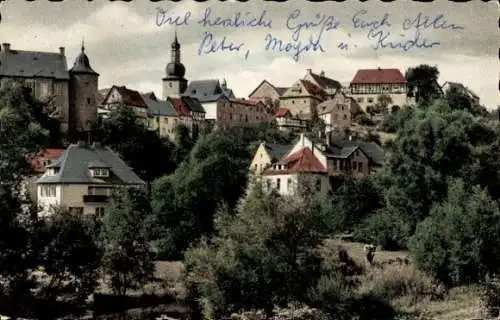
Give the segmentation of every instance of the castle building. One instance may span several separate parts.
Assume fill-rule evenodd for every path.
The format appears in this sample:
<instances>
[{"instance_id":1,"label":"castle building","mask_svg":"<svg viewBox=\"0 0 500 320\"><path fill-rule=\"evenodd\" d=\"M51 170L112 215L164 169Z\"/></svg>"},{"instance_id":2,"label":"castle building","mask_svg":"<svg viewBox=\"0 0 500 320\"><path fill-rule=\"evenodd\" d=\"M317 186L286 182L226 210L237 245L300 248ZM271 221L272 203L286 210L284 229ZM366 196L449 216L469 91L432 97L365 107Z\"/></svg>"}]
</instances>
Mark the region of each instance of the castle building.
<instances>
[{"instance_id":1,"label":"castle building","mask_svg":"<svg viewBox=\"0 0 500 320\"><path fill-rule=\"evenodd\" d=\"M99 74L92 69L83 44L80 53L76 59L72 68L68 70L64 47L59 47L59 53L18 50L12 49L9 43L3 43L0 53L0 87L4 87L9 82L17 83L30 88L35 99L46 104L51 116L58 118L61 122L61 130L71 136L74 133L88 130L90 123L97 118L97 103L96 98L98 90L98 80Z\"/></svg>"}]
</instances>

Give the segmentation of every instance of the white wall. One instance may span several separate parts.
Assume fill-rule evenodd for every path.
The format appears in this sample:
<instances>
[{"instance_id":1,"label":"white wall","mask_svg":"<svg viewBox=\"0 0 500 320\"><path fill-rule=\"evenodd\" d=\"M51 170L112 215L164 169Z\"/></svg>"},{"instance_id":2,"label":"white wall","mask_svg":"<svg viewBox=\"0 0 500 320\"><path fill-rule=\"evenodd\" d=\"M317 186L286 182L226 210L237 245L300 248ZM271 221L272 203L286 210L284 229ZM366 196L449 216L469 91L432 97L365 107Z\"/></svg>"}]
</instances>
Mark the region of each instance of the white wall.
<instances>
[{"instance_id":1,"label":"white wall","mask_svg":"<svg viewBox=\"0 0 500 320\"><path fill-rule=\"evenodd\" d=\"M62 194L61 185L55 185L56 191L55 197L52 197L42 196L42 187L47 185L49 184L38 184L37 187L37 204L45 211L50 211L51 207L56 207L61 205L61 198Z\"/></svg>"},{"instance_id":2,"label":"white wall","mask_svg":"<svg viewBox=\"0 0 500 320\"><path fill-rule=\"evenodd\" d=\"M202 103L202 105L206 112L205 117L205 119L211 119L215 120L217 117L217 102L210 102L206 103Z\"/></svg>"}]
</instances>

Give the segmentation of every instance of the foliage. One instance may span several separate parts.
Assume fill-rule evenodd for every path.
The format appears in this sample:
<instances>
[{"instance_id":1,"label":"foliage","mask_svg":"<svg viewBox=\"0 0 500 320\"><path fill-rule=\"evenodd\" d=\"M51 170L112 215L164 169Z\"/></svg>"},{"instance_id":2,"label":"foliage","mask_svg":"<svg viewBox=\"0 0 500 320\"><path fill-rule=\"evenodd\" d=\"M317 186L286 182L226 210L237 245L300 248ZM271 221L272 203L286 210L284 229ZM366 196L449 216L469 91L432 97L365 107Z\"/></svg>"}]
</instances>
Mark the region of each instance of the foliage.
<instances>
[{"instance_id":1,"label":"foliage","mask_svg":"<svg viewBox=\"0 0 500 320\"><path fill-rule=\"evenodd\" d=\"M281 200L265 195L257 187L249 196L235 217L226 219L219 226L218 235L211 241L205 241L186 252L185 264L186 268L186 284L192 298L199 298L206 302L217 318L227 312L256 308L271 311L274 305L283 306L292 301L307 301L307 288L312 288L320 277L321 265L321 257L318 251L313 249L321 243L315 227L317 219L308 207L293 199Z\"/></svg>"},{"instance_id":2,"label":"foliage","mask_svg":"<svg viewBox=\"0 0 500 320\"><path fill-rule=\"evenodd\" d=\"M432 214L417 226L415 233L410 242L410 248L418 266L447 285L455 285L481 281L485 279L486 275L498 273L500 264L498 244L500 235L500 211L497 203L491 199L487 192L476 186L468 188L463 180L452 180L446 199L441 204L437 204L433 209Z\"/></svg>"},{"instance_id":3,"label":"foliage","mask_svg":"<svg viewBox=\"0 0 500 320\"><path fill-rule=\"evenodd\" d=\"M149 243L146 237L147 233L144 221L151 211L148 198L143 190L134 188L127 188L116 192L111 199L107 207L104 215L101 235L104 249L103 265L106 273L110 278L110 284L115 294L121 295L125 295L128 289L134 289L139 287L145 283L151 276L154 270L153 258Z\"/></svg>"},{"instance_id":4,"label":"foliage","mask_svg":"<svg viewBox=\"0 0 500 320\"><path fill-rule=\"evenodd\" d=\"M187 126L180 124L175 129L175 143L176 147L175 151L175 159L176 163L181 163L187 156L194 145L194 143L197 138L196 136L191 136L189 129Z\"/></svg>"},{"instance_id":5,"label":"foliage","mask_svg":"<svg viewBox=\"0 0 500 320\"><path fill-rule=\"evenodd\" d=\"M150 182L163 175L173 172L176 166L174 157L175 149L174 145L166 139L160 138L156 132L148 129L146 124L139 118L131 107L125 106L120 106L111 112L109 118L103 120L100 128L95 128L95 133L101 140L103 144L107 145L119 154L130 167L145 181Z\"/></svg>"},{"instance_id":6,"label":"foliage","mask_svg":"<svg viewBox=\"0 0 500 320\"><path fill-rule=\"evenodd\" d=\"M389 112L388 107L393 101L391 97L387 94L382 94L377 97L377 102L375 106L375 112L378 113L385 114Z\"/></svg>"},{"instance_id":7,"label":"foliage","mask_svg":"<svg viewBox=\"0 0 500 320\"><path fill-rule=\"evenodd\" d=\"M395 133L399 130L402 129L406 121L410 119L413 113L413 109L409 107L405 107L405 108L393 110L391 113L385 116L382 122L382 131L389 133Z\"/></svg>"},{"instance_id":8,"label":"foliage","mask_svg":"<svg viewBox=\"0 0 500 320\"><path fill-rule=\"evenodd\" d=\"M101 260L101 252L97 240L98 225L92 221L63 209L38 222L35 231L35 243L38 255L39 275L37 295L46 302L44 312L48 312L55 308L54 303L58 300L63 299L72 303L77 306L84 305L87 298L97 286L98 270Z\"/></svg>"},{"instance_id":9,"label":"foliage","mask_svg":"<svg viewBox=\"0 0 500 320\"><path fill-rule=\"evenodd\" d=\"M470 97L465 94L461 92L456 88L452 87L446 91L444 97L447 102L450 106L452 108L456 110L465 110L476 116L487 116L488 112L486 108L474 102Z\"/></svg>"},{"instance_id":10,"label":"foliage","mask_svg":"<svg viewBox=\"0 0 500 320\"><path fill-rule=\"evenodd\" d=\"M415 99L417 103L428 103L434 98L438 97L440 93L439 88L437 88L437 80L439 76L439 69L435 66L431 66L424 64L418 66L413 68L409 68L405 73L405 77L408 82L408 89L411 95L416 87L417 91Z\"/></svg>"},{"instance_id":11,"label":"foliage","mask_svg":"<svg viewBox=\"0 0 500 320\"><path fill-rule=\"evenodd\" d=\"M357 122L361 125L366 126L370 126L374 125L374 123L365 113L361 113L356 119Z\"/></svg>"},{"instance_id":12,"label":"foliage","mask_svg":"<svg viewBox=\"0 0 500 320\"><path fill-rule=\"evenodd\" d=\"M330 233L351 232L360 225L363 219L382 206L382 199L379 191L371 178L366 178L357 181L351 180L344 180L342 184L323 205L323 213L327 228Z\"/></svg>"}]
</instances>

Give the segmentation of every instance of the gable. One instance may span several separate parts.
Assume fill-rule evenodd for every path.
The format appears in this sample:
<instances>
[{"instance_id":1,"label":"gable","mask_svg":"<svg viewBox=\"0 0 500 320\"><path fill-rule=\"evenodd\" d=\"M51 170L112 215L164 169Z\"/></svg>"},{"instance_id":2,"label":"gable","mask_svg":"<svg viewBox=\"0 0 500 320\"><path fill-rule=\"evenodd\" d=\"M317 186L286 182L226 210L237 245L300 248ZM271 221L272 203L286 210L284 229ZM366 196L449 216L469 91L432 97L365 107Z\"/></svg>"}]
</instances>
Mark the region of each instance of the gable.
<instances>
[{"instance_id":1,"label":"gable","mask_svg":"<svg viewBox=\"0 0 500 320\"><path fill-rule=\"evenodd\" d=\"M319 146L318 144L314 144L306 135L302 134L301 133L300 137L295 143L291 149L283 156L286 157L299 151L301 150L305 147L306 147L312 150L313 150L314 147L314 154L318 159L324 167L327 167L327 158L325 154L318 148Z\"/></svg>"},{"instance_id":2,"label":"gable","mask_svg":"<svg viewBox=\"0 0 500 320\"><path fill-rule=\"evenodd\" d=\"M272 159L271 158L265 147L265 142L262 142L257 149L251 162L251 167L255 166L253 165L255 164L266 163L270 163Z\"/></svg>"},{"instance_id":3,"label":"gable","mask_svg":"<svg viewBox=\"0 0 500 320\"><path fill-rule=\"evenodd\" d=\"M270 83L268 81L264 80L247 96L251 99L263 99L267 98L274 99L279 99L280 95L276 88Z\"/></svg>"}]
</instances>

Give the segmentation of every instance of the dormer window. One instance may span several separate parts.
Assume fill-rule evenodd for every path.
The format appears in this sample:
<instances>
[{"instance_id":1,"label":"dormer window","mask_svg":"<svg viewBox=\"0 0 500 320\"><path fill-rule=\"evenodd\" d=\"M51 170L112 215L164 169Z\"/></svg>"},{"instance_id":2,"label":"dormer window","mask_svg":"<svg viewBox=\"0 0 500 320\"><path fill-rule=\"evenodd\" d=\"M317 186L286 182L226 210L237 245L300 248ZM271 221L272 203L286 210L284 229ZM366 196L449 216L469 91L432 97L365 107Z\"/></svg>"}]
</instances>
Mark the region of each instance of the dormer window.
<instances>
[{"instance_id":1,"label":"dormer window","mask_svg":"<svg viewBox=\"0 0 500 320\"><path fill-rule=\"evenodd\" d=\"M93 168L92 171L92 175L95 177L109 177L109 170L105 168Z\"/></svg>"},{"instance_id":2,"label":"dormer window","mask_svg":"<svg viewBox=\"0 0 500 320\"><path fill-rule=\"evenodd\" d=\"M53 176L58 174L59 172L59 168L57 167L53 167L55 168L48 168L46 172L47 175L49 176Z\"/></svg>"}]
</instances>

